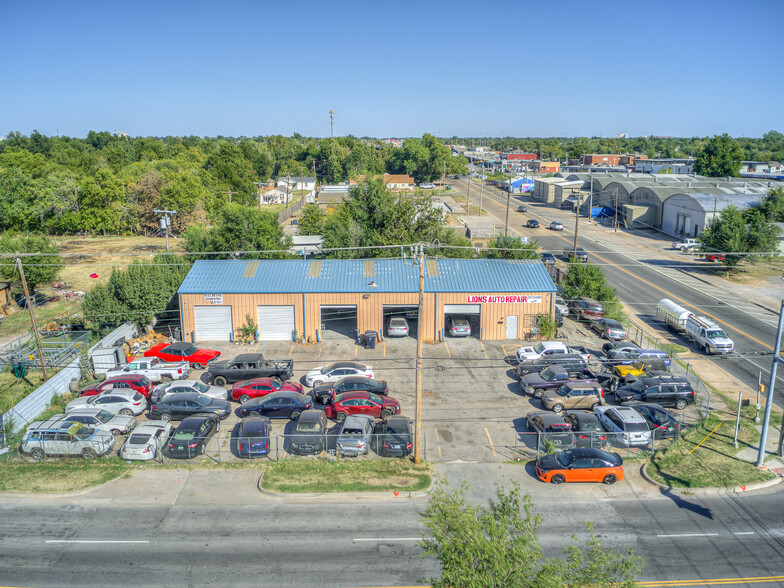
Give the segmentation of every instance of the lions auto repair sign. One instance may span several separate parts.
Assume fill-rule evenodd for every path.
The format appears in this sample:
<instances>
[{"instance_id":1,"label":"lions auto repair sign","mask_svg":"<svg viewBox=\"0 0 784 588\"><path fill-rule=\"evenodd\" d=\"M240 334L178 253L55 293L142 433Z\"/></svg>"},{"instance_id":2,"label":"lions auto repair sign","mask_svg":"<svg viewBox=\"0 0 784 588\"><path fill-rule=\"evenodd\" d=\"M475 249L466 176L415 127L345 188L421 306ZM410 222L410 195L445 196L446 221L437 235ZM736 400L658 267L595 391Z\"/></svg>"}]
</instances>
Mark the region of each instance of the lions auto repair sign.
<instances>
[{"instance_id":1,"label":"lions auto repair sign","mask_svg":"<svg viewBox=\"0 0 784 588\"><path fill-rule=\"evenodd\" d=\"M542 295L468 295L468 303L542 303L543 299Z\"/></svg>"}]
</instances>

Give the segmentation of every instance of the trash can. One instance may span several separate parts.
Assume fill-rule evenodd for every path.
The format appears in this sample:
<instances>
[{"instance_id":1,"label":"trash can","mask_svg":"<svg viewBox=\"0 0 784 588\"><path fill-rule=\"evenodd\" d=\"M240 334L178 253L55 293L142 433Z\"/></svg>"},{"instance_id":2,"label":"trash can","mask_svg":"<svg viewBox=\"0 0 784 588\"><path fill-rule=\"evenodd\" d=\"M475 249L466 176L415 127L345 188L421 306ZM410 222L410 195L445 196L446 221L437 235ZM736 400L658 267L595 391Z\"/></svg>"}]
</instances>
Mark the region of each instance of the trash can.
<instances>
[{"instance_id":1,"label":"trash can","mask_svg":"<svg viewBox=\"0 0 784 588\"><path fill-rule=\"evenodd\" d=\"M368 349L375 349L377 336L377 331L365 331L365 335L366 347Z\"/></svg>"},{"instance_id":2,"label":"trash can","mask_svg":"<svg viewBox=\"0 0 784 588\"><path fill-rule=\"evenodd\" d=\"M26 362L22 362L12 365L12 371L13 375L18 378L24 378L27 373Z\"/></svg>"}]
</instances>

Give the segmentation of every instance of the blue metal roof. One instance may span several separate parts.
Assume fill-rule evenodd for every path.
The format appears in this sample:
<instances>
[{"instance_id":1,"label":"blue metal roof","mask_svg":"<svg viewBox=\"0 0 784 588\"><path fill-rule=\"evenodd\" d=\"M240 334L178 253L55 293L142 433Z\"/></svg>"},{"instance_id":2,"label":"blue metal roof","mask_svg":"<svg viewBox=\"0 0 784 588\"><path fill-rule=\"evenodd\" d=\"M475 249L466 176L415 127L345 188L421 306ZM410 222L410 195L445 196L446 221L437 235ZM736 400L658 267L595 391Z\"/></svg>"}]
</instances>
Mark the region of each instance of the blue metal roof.
<instances>
[{"instance_id":1,"label":"blue metal roof","mask_svg":"<svg viewBox=\"0 0 784 588\"><path fill-rule=\"evenodd\" d=\"M202 260L196 261L178 290L178 294L235 293L312 293L419 292L419 266L411 259L389 259L353 260L270 260L256 261ZM553 292L555 287L543 264L537 260L476 260L439 258L437 262L438 276L432 276L425 270L425 291L438 292ZM365 262L372 262L372 275L365 275ZM259 263L255 272L249 264Z\"/></svg>"}]
</instances>

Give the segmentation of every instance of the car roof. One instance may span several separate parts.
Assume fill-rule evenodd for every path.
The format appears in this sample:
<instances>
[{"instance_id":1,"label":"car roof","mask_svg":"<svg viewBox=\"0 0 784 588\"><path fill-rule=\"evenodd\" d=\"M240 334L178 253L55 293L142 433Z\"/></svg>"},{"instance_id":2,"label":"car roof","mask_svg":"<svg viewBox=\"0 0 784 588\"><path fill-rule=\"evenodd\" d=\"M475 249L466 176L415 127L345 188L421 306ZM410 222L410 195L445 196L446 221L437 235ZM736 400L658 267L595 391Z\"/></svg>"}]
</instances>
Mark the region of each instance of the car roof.
<instances>
[{"instance_id":1,"label":"car roof","mask_svg":"<svg viewBox=\"0 0 784 588\"><path fill-rule=\"evenodd\" d=\"M166 403L175 400L192 400L203 395L197 392L187 392L185 393L169 393L165 394L160 402Z\"/></svg>"},{"instance_id":2,"label":"car roof","mask_svg":"<svg viewBox=\"0 0 784 588\"><path fill-rule=\"evenodd\" d=\"M579 422L591 421L592 422L598 422L598 417L594 413L584 412L567 412L565 416L570 416L575 418Z\"/></svg>"},{"instance_id":3,"label":"car roof","mask_svg":"<svg viewBox=\"0 0 784 588\"><path fill-rule=\"evenodd\" d=\"M264 354L258 353L247 353L238 355L230 361L233 363L253 363L262 360Z\"/></svg>"},{"instance_id":4,"label":"car roof","mask_svg":"<svg viewBox=\"0 0 784 588\"><path fill-rule=\"evenodd\" d=\"M363 398L368 399L371 394L378 396L370 392L356 391L351 391L342 393L337 396L337 401L341 401L350 399Z\"/></svg>"},{"instance_id":5,"label":"car roof","mask_svg":"<svg viewBox=\"0 0 784 588\"><path fill-rule=\"evenodd\" d=\"M140 433L146 433L151 434L157 431L166 428L162 425L149 424L151 422L146 422L141 424L133 430L131 434Z\"/></svg>"},{"instance_id":6,"label":"car roof","mask_svg":"<svg viewBox=\"0 0 784 588\"><path fill-rule=\"evenodd\" d=\"M270 424L268 417L258 416L250 416L242 419L241 424L243 431L248 432L258 432L267 430Z\"/></svg>"},{"instance_id":7,"label":"car roof","mask_svg":"<svg viewBox=\"0 0 784 588\"><path fill-rule=\"evenodd\" d=\"M596 390L600 388L599 384L595 382L585 382L569 381L563 385L571 389L579 389L588 388Z\"/></svg>"},{"instance_id":8,"label":"car roof","mask_svg":"<svg viewBox=\"0 0 784 588\"><path fill-rule=\"evenodd\" d=\"M390 322L397 322L406 323L406 321L404 317L395 316L397 317L392 317L390 318Z\"/></svg>"},{"instance_id":9,"label":"car roof","mask_svg":"<svg viewBox=\"0 0 784 588\"><path fill-rule=\"evenodd\" d=\"M620 457L618 454L612 453L596 448L574 448L569 450L575 458L581 459L586 458L599 458L614 461L619 461Z\"/></svg>"},{"instance_id":10,"label":"car roof","mask_svg":"<svg viewBox=\"0 0 784 588\"><path fill-rule=\"evenodd\" d=\"M402 415L393 415L384 420L388 425L399 425L408 424L412 422L412 418Z\"/></svg>"},{"instance_id":11,"label":"car roof","mask_svg":"<svg viewBox=\"0 0 784 588\"><path fill-rule=\"evenodd\" d=\"M643 417L635 410L631 407L627 406L621 406L617 407L609 407L625 422L644 422Z\"/></svg>"},{"instance_id":12,"label":"car roof","mask_svg":"<svg viewBox=\"0 0 784 588\"><path fill-rule=\"evenodd\" d=\"M379 382L376 380L362 376L346 376L337 381L334 385L336 385L345 382L360 382L364 383L367 382L371 382L375 384Z\"/></svg>"},{"instance_id":13,"label":"car roof","mask_svg":"<svg viewBox=\"0 0 784 588\"><path fill-rule=\"evenodd\" d=\"M180 342L176 342L165 346L163 349L174 349L178 350L187 349L194 345L192 344L194 343Z\"/></svg>"},{"instance_id":14,"label":"car roof","mask_svg":"<svg viewBox=\"0 0 784 588\"><path fill-rule=\"evenodd\" d=\"M103 407L83 407L74 410L65 414L65 420L75 415L88 416L94 416L103 411L109 412L113 418L119 416L108 411Z\"/></svg>"},{"instance_id":15,"label":"car roof","mask_svg":"<svg viewBox=\"0 0 784 588\"><path fill-rule=\"evenodd\" d=\"M143 374L129 374L125 375L119 375L110 377L101 382L97 382L98 386L109 382L135 380L139 380L147 377Z\"/></svg>"},{"instance_id":16,"label":"car roof","mask_svg":"<svg viewBox=\"0 0 784 588\"><path fill-rule=\"evenodd\" d=\"M529 414L530 417L540 417L543 423L546 424L565 423L565 419L561 415L548 411L542 411Z\"/></svg>"},{"instance_id":17,"label":"car roof","mask_svg":"<svg viewBox=\"0 0 784 588\"><path fill-rule=\"evenodd\" d=\"M323 410L317 409L310 409L302 412L298 420L299 422L310 421L318 421L323 419L325 414Z\"/></svg>"},{"instance_id":18,"label":"car roof","mask_svg":"<svg viewBox=\"0 0 784 588\"><path fill-rule=\"evenodd\" d=\"M345 361L340 361L342 362L337 362L324 366L330 369L351 368L355 368L363 370L368 370L369 366L357 362Z\"/></svg>"},{"instance_id":19,"label":"car roof","mask_svg":"<svg viewBox=\"0 0 784 588\"><path fill-rule=\"evenodd\" d=\"M373 422L376 420L374 418L368 415L349 415L345 420L342 428L355 427L362 427L364 423L369 422Z\"/></svg>"},{"instance_id":20,"label":"car roof","mask_svg":"<svg viewBox=\"0 0 784 588\"><path fill-rule=\"evenodd\" d=\"M640 378L644 384L649 385L653 385L661 383L680 384L688 384L691 382L685 377L668 374L666 375L661 375L644 377Z\"/></svg>"},{"instance_id":21,"label":"car roof","mask_svg":"<svg viewBox=\"0 0 784 588\"><path fill-rule=\"evenodd\" d=\"M204 415L191 416L182 420L180 425L179 425L178 429L186 429L200 427L204 421L215 421L218 419L217 415L206 414Z\"/></svg>"}]
</instances>

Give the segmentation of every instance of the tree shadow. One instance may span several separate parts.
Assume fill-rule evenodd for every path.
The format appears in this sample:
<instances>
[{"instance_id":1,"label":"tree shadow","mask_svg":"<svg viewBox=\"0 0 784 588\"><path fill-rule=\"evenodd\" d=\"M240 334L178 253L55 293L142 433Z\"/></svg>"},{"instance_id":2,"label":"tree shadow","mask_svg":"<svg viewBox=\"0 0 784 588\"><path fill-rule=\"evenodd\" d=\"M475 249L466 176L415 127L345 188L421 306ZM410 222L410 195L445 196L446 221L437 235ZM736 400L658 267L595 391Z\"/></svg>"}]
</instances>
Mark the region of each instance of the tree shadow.
<instances>
[{"instance_id":1,"label":"tree shadow","mask_svg":"<svg viewBox=\"0 0 784 588\"><path fill-rule=\"evenodd\" d=\"M667 488L660 488L661 494L674 502L678 508L686 510L708 519L714 519L711 509L702 506L685 499L681 496L674 492L671 482L677 481L683 484L683 489L688 490L687 482L680 478L667 474L663 473L655 463L649 462L648 467L654 466L658 474L664 479L668 486Z\"/></svg>"}]
</instances>

